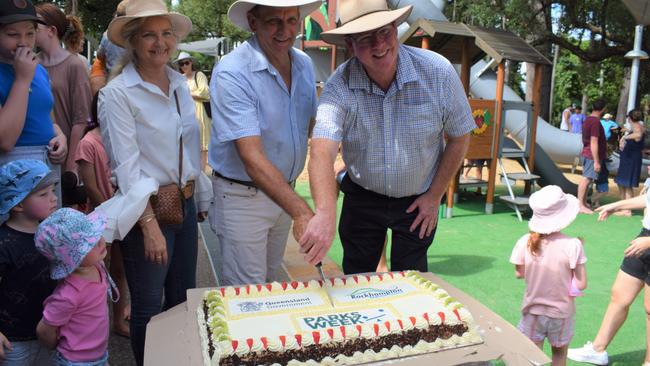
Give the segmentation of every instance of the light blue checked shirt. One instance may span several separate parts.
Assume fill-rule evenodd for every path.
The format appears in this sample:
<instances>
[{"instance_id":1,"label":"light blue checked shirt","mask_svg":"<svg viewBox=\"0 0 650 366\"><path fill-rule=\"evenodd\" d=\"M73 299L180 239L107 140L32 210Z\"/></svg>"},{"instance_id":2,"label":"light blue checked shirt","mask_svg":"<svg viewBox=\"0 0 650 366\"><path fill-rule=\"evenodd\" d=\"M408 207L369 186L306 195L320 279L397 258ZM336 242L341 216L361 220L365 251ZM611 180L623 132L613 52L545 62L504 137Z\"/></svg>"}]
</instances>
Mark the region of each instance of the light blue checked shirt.
<instances>
[{"instance_id":1,"label":"light blue checked shirt","mask_svg":"<svg viewBox=\"0 0 650 366\"><path fill-rule=\"evenodd\" d=\"M370 80L359 61L355 57L338 67L325 86L320 98L313 138L325 138L342 143L343 159L352 180L366 189L391 197L403 197L425 193L431 185L444 149L444 133L456 137L469 133L475 126L467 99L458 75L448 60L436 53L427 50L401 45L399 51L396 77L388 91L384 92Z\"/></svg>"},{"instance_id":2,"label":"light blue checked shirt","mask_svg":"<svg viewBox=\"0 0 650 366\"><path fill-rule=\"evenodd\" d=\"M314 70L311 59L303 52L294 48L289 49L292 60L291 89L287 89L281 75L269 62L254 37L238 47L219 62L214 68L210 85L210 96L213 115L212 133L209 148L209 165L225 177L251 182L235 146L235 140L250 136L261 136L265 155L283 175L287 182L295 180L304 168L306 157L309 125L316 112L317 100Z\"/></svg>"}]
</instances>

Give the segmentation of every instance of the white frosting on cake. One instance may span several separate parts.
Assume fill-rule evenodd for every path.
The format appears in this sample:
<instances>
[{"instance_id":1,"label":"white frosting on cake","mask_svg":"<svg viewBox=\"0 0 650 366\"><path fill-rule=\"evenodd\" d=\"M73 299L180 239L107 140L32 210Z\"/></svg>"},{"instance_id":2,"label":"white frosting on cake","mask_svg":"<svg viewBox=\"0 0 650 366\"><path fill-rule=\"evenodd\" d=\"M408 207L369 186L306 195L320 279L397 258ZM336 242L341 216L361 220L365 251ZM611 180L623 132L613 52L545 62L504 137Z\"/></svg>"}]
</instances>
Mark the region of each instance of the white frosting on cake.
<instances>
[{"instance_id":1,"label":"white frosting on cake","mask_svg":"<svg viewBox=\"0 0 650 366\"><path fill-rule=\"evenodd\" d=\"M206 292L204 298L208 307L207 321L202 305L198 310L198 318L205 365L218 365L220 359L235 354L242 356L255 352L296 350L313 345L342 344L360 337L372 339L415 329L427 330L430 326L464 324L470 329L461 336L454 335L446 340L438 338L433 342L420 341L416 345L400 347L396 345L378 352L367 350L349 356L341 355L316 361L290 361L289 365L336 365L361 363L439 350L482 342L469 311L438 286L423 278L416 272L395 272L382 275L348 277L332 279L324 284L319 281L280 283L223 288ZM213 357L209 357L209 336L214 349ZM328 293L334 305L329 304Z\"/></svg>"}]
</instances>

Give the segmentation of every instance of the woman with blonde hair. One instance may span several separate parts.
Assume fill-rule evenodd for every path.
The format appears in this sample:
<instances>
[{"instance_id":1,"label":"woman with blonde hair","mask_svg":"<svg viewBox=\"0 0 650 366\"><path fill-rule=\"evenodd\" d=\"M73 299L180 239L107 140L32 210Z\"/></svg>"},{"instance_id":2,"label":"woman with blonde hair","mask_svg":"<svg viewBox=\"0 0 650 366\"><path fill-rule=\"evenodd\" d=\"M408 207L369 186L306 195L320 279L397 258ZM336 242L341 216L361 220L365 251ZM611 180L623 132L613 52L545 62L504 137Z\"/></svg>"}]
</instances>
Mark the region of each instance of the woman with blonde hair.
<instances>
[{"instance_id":1,"label":"woman with blonde hair","mask_svg":"<svg viewBox=\"0 0 650 366\"><path fill-rule=\"evenodd\" d=\"M168 11L162 0L129 1L126 7L126 15L111 20L107 33L111 42L126 49L124 62L113 70L114 76L99 94L99 118L104 143L111 162L113 174L118 188L114 196L98 207L107 214L108 222L104 236L108 242L120 239L126 275L131 297L130 338L137 365L143 365L146 326L151 317L186 300L186 290L195 287L198 244L197 222L205 219L212 196L211 181L200 169L199 124L196 119L194 105L185 78L167 65L179 41L191 31L192 23L186 16ZM167 210L159 202L167 200L171 209Z\"/></svg>"}]
</instances>

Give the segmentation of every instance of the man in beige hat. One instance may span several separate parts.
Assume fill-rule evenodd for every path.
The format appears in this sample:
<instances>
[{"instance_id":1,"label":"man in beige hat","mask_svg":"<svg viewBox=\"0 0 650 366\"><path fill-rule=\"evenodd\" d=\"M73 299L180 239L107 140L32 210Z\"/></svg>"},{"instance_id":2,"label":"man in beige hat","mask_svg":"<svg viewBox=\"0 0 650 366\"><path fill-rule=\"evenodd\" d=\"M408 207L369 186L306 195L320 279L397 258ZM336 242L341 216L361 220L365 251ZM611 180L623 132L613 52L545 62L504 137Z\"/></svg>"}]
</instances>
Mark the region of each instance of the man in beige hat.
<instances>
[{"instance_id":1,"label":"man in beige hat","mask_svg":"<svg viewBox=\"0 0 650 366\"><path fill-rule=\"evenodd\" d=\"M343 268L345 273L373 272L381 255L387 228L392 230L391 270L427 270L427 250L433 240L437 223L439 205L448 183L460 166L469 143L469 134L474 125L467 99L459 78L450 62L432 51L400 45L397 38L397 26L410 15L411 6L389 11L385 0L339 0L339 10L342 26L321 34L322 39L330 44L345 45L355 56L340 66L328 81L320 98L315 128L312 137L309 171L311 188L317 211L299 242L309 263L317 263L325 255L333 240L336 220L336 190L332 167L340 144L348 171L341 184L341 189L345 194L339 226L339 232L344 251Z\"/></svg>"},{"instance_id":2,"label":"man in beige hat","mask_svg":"<svg viewBox=\"0 0 650 366\"><path fill-rule=\"evenodd\" d=\"M210 216L212 227L217 234L223 261L220 278L222 286L273 281L281 265L287 239L293 218L295 232L302 232L313 214L307 203L293 191L295 180L304 168L310 120L315 117L317 101L313 64L306 54L293 47L302 18L320 6L321 0L251 0L234 2L228 12L229 19L240 28L254 33L251 38L221 60L213 70L210 88L213 116L213 125L208 161L213 170L213 184L215 200Z\"/></svg>"}]
</instances>

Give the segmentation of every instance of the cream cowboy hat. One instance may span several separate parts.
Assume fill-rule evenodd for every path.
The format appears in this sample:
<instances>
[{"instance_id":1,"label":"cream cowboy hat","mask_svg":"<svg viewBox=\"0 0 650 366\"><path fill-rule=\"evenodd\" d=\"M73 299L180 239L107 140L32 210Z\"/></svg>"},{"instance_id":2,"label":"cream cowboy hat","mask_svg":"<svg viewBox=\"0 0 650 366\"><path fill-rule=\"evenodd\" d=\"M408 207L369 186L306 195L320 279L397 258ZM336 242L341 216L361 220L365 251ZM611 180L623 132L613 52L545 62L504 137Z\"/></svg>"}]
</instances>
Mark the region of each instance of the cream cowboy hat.
<instances>
[{"instance_id":1,"label":"cream cowboy hat","mask_svg":"<svg viewBox=\"0 0 650 366\"><path fill-rule=\"evenodd\" d=\"M374 30L394 22L398 25L405 21L412 11L412 5L389 11L386 0L339 0L339 6L338 10L340 17L341 26L335 29L321 33L322 40L330 44L345 45L345 36Z\"/></svg>"},{"instance_id":2,"label":"cream cowboy hat","mask_svg":"<svg viewBox=\"0 0 650 366\"><path fill-rule=\"evenodd\" d=\"M231 5L228 11L228 16L231 22L243 30L251 32L251 30L248 23L247 14L251 9L258 5L273 7L299 7L300 18L302 19L306 16L320 7L322 0L242 0L238 0Z\"/></svg>"},{"instance_id":3,"label":"cream cowboy hat","mask_svg":"<svg viewBox=\"0 0 650 366\"><path fill-rule=\"evenodd\" d=\"M186 37L192 30L192 22L187 16L174 12L169 12L165 4L162 0L131 0L126 5L125 15L113 19L109 25L107 32L109 40L120 47L125 47L126 41L122 34L122 30L125 25L132 20L145 17L162 16L168 16L171 22L174 33L180 40Z\"/></svg>"}]
</instances>

